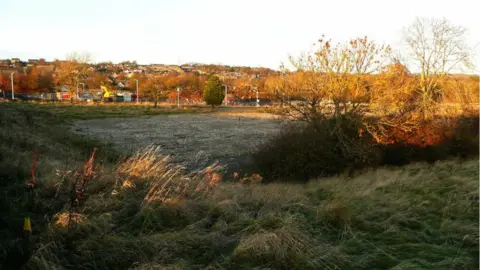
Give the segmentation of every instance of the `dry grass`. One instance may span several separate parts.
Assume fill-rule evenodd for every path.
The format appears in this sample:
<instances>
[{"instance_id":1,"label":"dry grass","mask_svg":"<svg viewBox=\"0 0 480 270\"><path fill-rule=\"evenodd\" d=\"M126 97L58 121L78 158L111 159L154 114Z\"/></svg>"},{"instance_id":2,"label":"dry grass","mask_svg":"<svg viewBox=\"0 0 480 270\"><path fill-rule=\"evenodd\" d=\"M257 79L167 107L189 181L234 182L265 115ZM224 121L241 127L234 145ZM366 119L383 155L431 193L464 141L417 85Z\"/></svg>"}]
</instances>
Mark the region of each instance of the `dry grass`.
<instances>
[{"instance_id":1,"label":"dry grass","mask_svg":"<svg viewBox=\"0 0 480 270\"><path fill-rule=\"evenodd\" d=\"M343 269L402 268L406 265L425 269L454 268L472 269L479 263L474 254L478 253L478 160L463 162L455 161L441 162L434 165L416 164L400 169L382 169L365 173L353 179L334 177L311 182L305 185L278 184L260 185L261 177L257 175L231 182L223 182L220 166L212 166L193 173L185 174L180 166L172 163L154 147L148 147L116 166L111 175L98 176L105 181L114 177L123 187L114 195L91 196L88 206L78 216L78 232L83 236L74 243L79 257L75 259L55 255L61 242L61 231L54 230L49 238L51 248L35 253L29 263L29 267L56 266L89 268L94 261L98 268L169 269L206 267L210 269L266 267L277 269ZM105 204L106 199L115 207L91 207ZM60 227L63 214L58 214L55 221ZM137 167L142 168L146 174L139 173ZM141 235L138 240L129 235Z\"/></svg>"},{"instance_id":2,"label":"dry grass","mask_svg":"<svg viewBox=\"0 0 480 270\"><path fill-rule=\"evenodd\" d=\"M25 177L29 177L29 160L34 146L39 148L36 199L35 207L31 213L34 239L33 252L26 265L28 269L478 269L479 236L478 229L478 176L479 166L478 159L464 161L455 160L426 164L415 164L400 168L384 168L366 172L354 178L340 176L315 180L303 185L274 183L262 184L261 175L237 176L233 179L224 174L224 168L218 164L187 173L159 148L150 146L118 162L111 162L101 150L102 144L69 143L76 138L65 136L65 141L53 141L50 131L65 132L46 120L44 126L39 124L41 119L36 116L32 125L27 124L31 116L24 112L3 113L0 109L0 123L10 131L1 130L0 156L4 157L0 163L0 176L8 183L3 187L0 205L6 226L1 229L0 261L12 254L16 241L15 229L22 225L24 212L22 200ZM99 154L95 161L95 178L87 183L85 200L74 216L76 225L68 232L64 226L68 209L69 189L68 181L83 165L91 153L93 146L99 147Z\"/></svg>"}]
</instances>

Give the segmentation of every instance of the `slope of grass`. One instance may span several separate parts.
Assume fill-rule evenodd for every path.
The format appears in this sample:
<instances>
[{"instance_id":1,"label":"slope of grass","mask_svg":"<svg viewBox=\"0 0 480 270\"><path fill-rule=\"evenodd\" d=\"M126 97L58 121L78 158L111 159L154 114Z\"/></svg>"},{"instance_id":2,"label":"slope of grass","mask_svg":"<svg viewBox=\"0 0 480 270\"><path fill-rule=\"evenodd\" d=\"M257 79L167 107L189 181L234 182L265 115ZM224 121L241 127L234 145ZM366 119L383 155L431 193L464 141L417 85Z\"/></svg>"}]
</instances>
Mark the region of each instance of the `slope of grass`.
<instances>
[{"instance_id":1,"label":"slope of grass","mask_svg":"<svg viewBox=\"0 0 480 270\"><path fill-rule=\"evenodd\" d=\"M221 179L221 168L215 167L187 175L167 157L150 147L127 159L121 158L106 145L67 133L56 115L51 112L0 104L0 146L1 224L0 262L13 256L18 248L23 217L28 212L24 204L24 186L29 177L32 149L38 149L39 157L34 206L30 212L33 229L32 254L25 266L30 269L315 269L478 269L479 240L478 159L467 161L450 160L433 164L416 164L394 169L385 168L367 172L355 178L335 177L313 181L303 185L287 184L260 184L258 175L242 179ZM101 149L96 161L95 178L89 182L86 195L74 212L69 206L70 183L94 147ZM68 213L72 216L69 229Z\"/></svg>"}]
</instances>

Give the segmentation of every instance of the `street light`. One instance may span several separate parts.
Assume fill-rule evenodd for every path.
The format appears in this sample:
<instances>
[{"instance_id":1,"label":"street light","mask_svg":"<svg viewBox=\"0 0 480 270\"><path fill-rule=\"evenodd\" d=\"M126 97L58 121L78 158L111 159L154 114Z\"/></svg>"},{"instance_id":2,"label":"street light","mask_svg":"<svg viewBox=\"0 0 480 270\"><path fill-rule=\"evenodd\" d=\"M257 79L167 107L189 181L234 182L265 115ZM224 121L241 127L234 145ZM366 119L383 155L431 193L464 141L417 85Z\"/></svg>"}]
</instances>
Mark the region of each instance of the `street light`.
<instances>
[{"instance_id":1,"label":"street light","mask_svg":"<svg viewBox=\"0 0 480 270\"><path fill-rule=\"evenodd\" d=\"M180 108L180 102L179 97L180 93L180 89L181 88L177 87L177 108Z\"/></svg>"},{"instance_id":2,"label":"street light","mask_svg":"<svg viewBox=\"0 0 480 270\"><path fill-rule=\"evenodd\" d=\"M259 88L255 87L256 93L256 107L257 107L261 106L259 104L258 92L258 89ZM256 73L258 74L255 74L255 76L258 80L260 78L260 74Z\"/></svg>"},{"instance_id":3,"label":"street light","mask_svg":"<svg viewBox=\"0 0 480 270\"><path fill-rule=\"evenodd\" d=\"M225 97L224 102L225 106L228 106L228 86L226 85L224 85L225 89Z\"/></svg>"},{"instance_id":4,"label":"street light","mask_svg":"<svg viewBox=\"0 0 480 270\"><path fill-rule=\"evenodd\" d=\"M11 75L11 85L12 89L11 87L12 91L12 100L14 100L14 87L13 76L15 73L16 72L12 72Z\"/></svg>"},{"instance_id":5,"label":"street light","mask_svg":"<svg viewBox=\"0 0 480 270\"><path fill-rule=\"evenodd\" d=\"M137 92L136 102L138 105L139 101L139 97L138 84L138 79L135 79L136 83L136 94Z\"/></svg>"},{"instance_id":6,"label":"street light","mask_svg":"<svg viewBox=\"0 0 480 270\"><path fill-rule=\"evenodd\" d=\"M77 92L76 96L77 94L76 99L78 102L79 96L78 89L78 85L82 84L80 85L82 85L82 94L84 94L85 93L84 88L85 84L84 86L84 83L79 83L77 85Z\"/></svg>"}]
</instances>

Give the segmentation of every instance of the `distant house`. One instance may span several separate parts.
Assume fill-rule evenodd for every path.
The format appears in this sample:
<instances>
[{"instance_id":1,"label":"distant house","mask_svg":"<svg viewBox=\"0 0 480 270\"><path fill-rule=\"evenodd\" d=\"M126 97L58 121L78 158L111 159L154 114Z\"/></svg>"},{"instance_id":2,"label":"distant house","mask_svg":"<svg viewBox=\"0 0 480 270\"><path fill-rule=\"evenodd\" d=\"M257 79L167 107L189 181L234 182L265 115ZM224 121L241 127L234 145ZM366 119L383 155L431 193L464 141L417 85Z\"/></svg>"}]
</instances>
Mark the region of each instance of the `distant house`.
<instances>
[{"instance_id":1,"label":"distant house","mask_svg":"<svg viewBox=\"0 0 480 270\"><path fill-rule=\"evenodd\" d=\"M10 67L7 65L0 65L0 73L9 73L18 71L15 69L17 68Z\"/></svg>"},{"instance_id":2,"label":"distant house","mask_svg":"<svg viewBox=\"0 0 480 270\"><path fill-rule=\"evenodd\" d=\"M44 65L40 64L36 66L37 68L37 69L48 72L53 73L55 69L53 65Z\"/></svg>"},{"instance_id":3,"label":"distant house","mask_svg":"<svg viewBox=\"0 0 480 270\"><path fill-rule=\"evenodd\" d=\"M191 66L183 66L179 67L185 72L191 72L195 71L195 68Z\"/></svg>"},{"instance_id":4,"label":"distant house","mask_svg":"<svg viewBox=\"0 0 480 270\"><path fill-rule=\"evenodd\" d=\"M0 66L8 66L6 67L10 66L10 62L11 63L9 59L2 59L4 60L0 60Z\"/></svg>"},{"instance_id":5,"label":"distant house","mask_svg":"<svg viewBox=\"0 0 480 270\"><path fill-rule=\"evenodd\" d=\"M70 91L68 87L64 85L62 85L56 92L52 99L59 100L68 100L72 98Z\"/></svg>"},{"instance_id":6,"label":"distant house","mask_svg":"<svg viewBox=\"0 0 480 270\"><path fill-rule=\"evenodd\" d=\"M27 66L34 66L38 64L39 64L40 61L37 59L28 59Z\"/></svg>"}]
</instances>

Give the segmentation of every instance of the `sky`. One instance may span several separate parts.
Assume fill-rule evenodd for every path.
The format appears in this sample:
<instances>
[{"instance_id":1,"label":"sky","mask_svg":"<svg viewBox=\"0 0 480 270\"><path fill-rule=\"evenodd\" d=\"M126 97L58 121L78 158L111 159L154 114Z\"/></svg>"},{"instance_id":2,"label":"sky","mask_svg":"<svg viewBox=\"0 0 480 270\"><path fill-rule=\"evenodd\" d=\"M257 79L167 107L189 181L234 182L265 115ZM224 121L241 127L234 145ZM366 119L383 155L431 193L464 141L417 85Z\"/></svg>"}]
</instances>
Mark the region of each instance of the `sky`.
<instances>
[{"instance_id":1,"label":"sky","mask_svg":"<svg viewBox=\"0 0 480 270\"><path fill-rule=\"evenodd\" d=\"M70 51L89 52L96 62L134 60L141 64L160 63L167 64L200 63L267 67L277 69L282 62L287 62L289 55L296 55L311 48L312 44L324 34L335 41L343 42L351 38L367 36L380 43L386 43L400 49L403 28L413 22L416 17L445 17L452 23L466 27L469 31L468 42L473 47L480 43L480 26L476 1L458 0L454 1L424 0L385 1L367 0L360 1L350 0L337 1L305 0L136 0L123 1L93 0L6 0L0 4L0 21L2 36L0 43L0 59L15 57L26 59L30 58L63 59ZM480 50L478 45L474 58L476 74L480 72Z\"/></svg>"}]
</instances>

